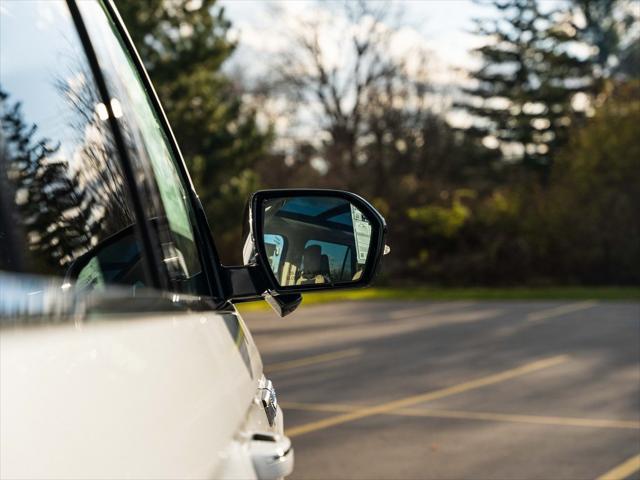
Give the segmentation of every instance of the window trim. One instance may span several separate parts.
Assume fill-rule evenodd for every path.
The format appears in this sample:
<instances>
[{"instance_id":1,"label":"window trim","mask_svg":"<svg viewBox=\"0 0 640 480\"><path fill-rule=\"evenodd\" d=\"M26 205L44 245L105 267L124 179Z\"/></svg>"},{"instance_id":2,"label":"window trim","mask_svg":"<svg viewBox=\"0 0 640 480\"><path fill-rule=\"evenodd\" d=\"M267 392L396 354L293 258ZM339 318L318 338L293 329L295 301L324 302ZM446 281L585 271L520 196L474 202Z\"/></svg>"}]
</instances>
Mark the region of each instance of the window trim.
<instances>
[{"instance_id":1,"label":"window trim","mask_svg":"<svg viewBox=\"0 0 640 480\"><path fill-rule=\"evenodd\" d=\"M134 170L127 153L123 135L111 105L109 92L95 51L81 14L75 0L66 0L67 6L94 79L100 98L108 113L108 121L115 143L126 184L130 194L136 219L134 227L137 236L141 241L141 250L145 274L148 278L152 287L162 290L166 290L168 286L168 278L160 273L161 257L159 242L153 236L150 221L145 214L139 189L136 183Z\"/></svg>"},{"instance_id":2,"label":"window trim","mask_svg":"<svg viewBox=\"0 0 640 480\"><path fill-rule=\"evenodd\" d=\"M160 101L146 70L120 15L112 0L102 0L101 2L119 33L144 87L153 109L166 136L180 177L189 196L189 202L194 211L197 221L191 225L194 231L203 271L210 295L224 303L223 286L220 269L221 265L218 254L204 210L187 169L184 159ZM153 258L157 263L161 256ZM70 3L75 3L76 0L66 0ZM151 226L146 222L147 230ZM139 191L135 194L139 199ZM156 271L160 264L156 263ZM156 241L156 245L159 250L159 245Z\"/></svg>"}]
</instances>

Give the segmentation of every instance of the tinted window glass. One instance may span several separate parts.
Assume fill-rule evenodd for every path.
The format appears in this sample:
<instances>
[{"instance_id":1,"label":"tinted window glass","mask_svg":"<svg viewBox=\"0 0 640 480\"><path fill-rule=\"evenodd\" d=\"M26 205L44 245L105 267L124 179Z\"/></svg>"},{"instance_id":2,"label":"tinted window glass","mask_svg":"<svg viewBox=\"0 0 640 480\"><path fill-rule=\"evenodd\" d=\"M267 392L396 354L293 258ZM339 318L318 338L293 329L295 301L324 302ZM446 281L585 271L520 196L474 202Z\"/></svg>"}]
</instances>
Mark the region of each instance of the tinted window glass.
<instances>
[{"instance_id":1,"label":"tinted window glass","mask_svg":"<svg viewBox=\"0 0 640 480\"><path fill-rule=\"evenodd\" d=\"M113 23L102 6L96 2L79 2L78 4L105 77L115 115L119 116L130 156L138 165L141 172L146 174L159 195L150 195L150 199L158 196L163 204L156 206L157 211L164 213L156 220L162 242L164 258L176 286L183 291L196 292L201 267L192 226L194 215L190 205L187 190L181 179L169 142L142 82ZM162 227L168 227L166 232Z\"/></svg>"},{"instance_id":2,"label":"tinted window glass","mask_svg":"<svg viewBox=\"0 0 640 480\"><path fill-rule=\"evenodd\" d=\"M145 279L140 264L140 245L134 231L133 209L120 166L118 154L90 68L65 2L48 0L28 2L2 2L0 16L0 269L77 278L86 286L113 282L134 285L145 284Z\"/></svg>"}]
</instances>

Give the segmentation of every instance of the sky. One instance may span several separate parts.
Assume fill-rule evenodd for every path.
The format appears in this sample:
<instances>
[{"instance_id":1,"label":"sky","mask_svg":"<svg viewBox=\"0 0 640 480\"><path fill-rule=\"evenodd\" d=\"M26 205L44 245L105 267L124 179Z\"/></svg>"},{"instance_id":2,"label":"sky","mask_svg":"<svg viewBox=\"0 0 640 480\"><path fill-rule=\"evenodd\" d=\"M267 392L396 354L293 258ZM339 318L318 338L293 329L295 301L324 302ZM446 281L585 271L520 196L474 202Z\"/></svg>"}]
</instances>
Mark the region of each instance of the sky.
<instances>
[{"instance_id":1,"label":"sky","mask_svg":"<svg viewBox=\"0 0 640 480\"><path fill-rule=\"evenodd\" d=\"M472 70L477 63L470 51L481 44L483 40L473 35L474 18L490 18L496 14L495 8L479 5L471 0L395 0L390 4L400 16L394 21L395 38L391 53L401 58L413 58L416 51L428 51L429 65L429 77L432 85L448 86L458 84L466 76L457 69ZM287 35L295 24L294 18L316 19L331 18L327 25L338 23L342 11L344 0L219 0L218 5L224 7L227 18L232 22L233 34L238 39L238 48L224 67L231 76L241 74L247 84L269 76L274 60L289 49L290 45ZM308 137L315 128L311 106L307 105L302 118L293 117L285 104L281 104L272 100L263 105L262 110L268 113L282 139L288 135ZM339 65L341 61L340 38L344 30L336 26L334 36L330 30L323 30L323 51ZM459 113L449 112L449 121L462 127L469 120L463 115L461 119ZM379 0L368 0L375 5Z\"/></svg>"},{"instance_id":2,"label":"sky","mask_svg":"<svg viewBox=\"0 0 640 480\"><path fill-rule=\"evenodd\" d=\"M396 31L393 51L401 58L411 58L416 51L429 51L429 77L432 84L446 86L459 84L467 76L458 70L472 70L479 62L469 51L482 44L483 40L473 35L474 18L490 18L496 15L496 8L479 5L471 0L396 0L390 3L401 16L393 23ZM328 25L336 21L335 14L342 11L344 0L219 0L218 5L224 7L226 15L231 21L239 46L225 67L230 75L241 74L246 81L268 77L273 59L290 48L286 35L291 28L294 18L318 19L324 16L332 18ZM308 136L310 131L300 126L313 127L315 122L307 120L293 121L286 110L282 110L280 105L272 102L262 110L269 111L279 133L292 130L292 122L301 128L297 135ZM323 50L340 63L340 39L325 30ZM449 112L449 121L461 127L469 121L464 115L460 118L459 112ZM336 27L336 33L345 31ZM374 5L378 0L370 0Z\"/></svg>"},{"instance_id":3,"label":"sky","mask_svg":"<svg viewBox=\"0 0 640 480\"><path fill-rule=\"evenodd\" d=\"M413 36L407 37L421 42L434 53L439 60L453 67L471 67L474 61L468 50L478 45L479 40L470 33L474 26L472 19L476 17L484 18L493 14L494 9L478 5L470 0L402 0L395 3L402 12L401 24ZM304 11L329 9L337 7L338 1L290 0L222 0L220 1L239 36L240 44L236 61L242 64L243 57L250 58L252 52L258 51L269 53L275 49L271 39L278 31L278 18L272 15L273 6L280 6L285 15L292 15Z\"/></svg>"}]
</instances>

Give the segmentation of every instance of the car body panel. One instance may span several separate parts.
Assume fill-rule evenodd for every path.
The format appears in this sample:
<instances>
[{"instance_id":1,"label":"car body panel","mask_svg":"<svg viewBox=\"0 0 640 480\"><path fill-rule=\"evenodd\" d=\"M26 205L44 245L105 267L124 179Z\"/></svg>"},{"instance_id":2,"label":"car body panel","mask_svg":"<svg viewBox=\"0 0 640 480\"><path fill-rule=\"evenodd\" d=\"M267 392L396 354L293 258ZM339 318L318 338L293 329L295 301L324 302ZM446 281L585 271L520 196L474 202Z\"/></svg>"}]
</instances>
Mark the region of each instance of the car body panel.
<instances>
[{"instance_id":1,"label":"car body panel","mask_svg":"<svg viewBox=\"0 0 640 480\"><path fill-rule=\"evenodd\" d=\"M62 146L58 154L79 171L90 165L82 185L71 192L96 191L91 209L63 189L40 203L39 210L46 214L41 222L21 222L35 213L14 215L18 196L0 181L0 253L10 260L0 273L0 478L173 478L274 478L290 474L294 459L289 440L283 436L283 419L270 384L262 373L262 361L246 326L223 292L222 269L202 208L158 99L112 2L45 1L16 3L0 15L3 25L3 52L3 79L11 77L11 62L20 73L8 85L15 123ZM145 265L135 269L136 279L115 285L88 274L87 281L60 268L67 261L57 257L56 269L43 269L39 262L25 262L31 247L28 238L13 233L28 230L40 239L38 229L70 240L67 255L76 260L103 241L130 229L138 242ZM20 112L20 105L55 106L54 95L65 101L77 98L55 88L54 73L86 94L86 102L72 102L54 115L44 115L55 128L48 132L33 119L43 115ZM104 212L114 198L118 213L127 212L125 230L118 229L74 243L87 228L86 217L108 225ZM178 256L172 243L181 231L194 243L192 259L201 266L177 276L171 267ZM115 86L135 88L130 95L144 103L148 124L131 110L143 107L120 96L121 118L114 112ZM163 219L179 201L181 217L162 237ZM9 156L0 131L0 174L8 171L9 162L23 161ZM57 221L72 210L78 212L76 230ZM168 189L163 197L156 181L175 182ZM95 180L114 172L104 183L119 189L104 188ZM73 208L53 202L54 197L72 201ZM148 135L143 140L134 127L146 126ZM32 165L49 164L43 152ZM166 161L156 170L148 168L161 157ZM39 17L51 19L44 25L36 23ZM76 177L60 173L60 179L72 180Z\"/></svg>"},{"instance_id":2,"label":"car body panel","mask_svg":"<svg viewBox=\"0 0 640 480\"><path fill-rule=\"evenodd\" d=\"M263 411L255 399L262 373L260 357L243 321L234 311L223 313L201 312L129 315L105 315L88 323L66 322L61 324L4 328L0 334L0 459L0 477L5 478L212 478L219 472L242 474L242 463L232 453L250 441L251 432L282 430L281 415L279 424L269 427Z\"/></svg>"}]
</instances>

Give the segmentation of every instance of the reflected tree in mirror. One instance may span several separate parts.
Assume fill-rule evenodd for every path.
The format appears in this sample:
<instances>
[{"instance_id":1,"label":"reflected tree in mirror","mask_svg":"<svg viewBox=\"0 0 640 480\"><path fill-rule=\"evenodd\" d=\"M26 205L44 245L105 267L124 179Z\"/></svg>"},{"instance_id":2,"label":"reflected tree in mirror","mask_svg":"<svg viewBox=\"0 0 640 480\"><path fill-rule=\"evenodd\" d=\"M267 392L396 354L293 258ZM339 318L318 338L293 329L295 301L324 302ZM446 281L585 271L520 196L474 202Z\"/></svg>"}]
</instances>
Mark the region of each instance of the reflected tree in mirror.
<instances>
[{"instance_id":1,"label":"reflected tree in mirror","mask_svg":"<svg viewBox=\"0 0 640 480\"><path fill-rule=\"evenodd\" d=\"M301 196L265 200L263 204L263 238L270 268L281 286L321 284L344 284L358 281L363 273L371 244L372 225L367 216L348 201L341 198L317 196Z\"/></svg>"}]
</instances>

